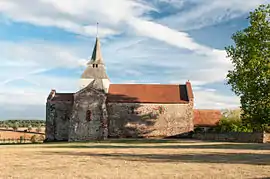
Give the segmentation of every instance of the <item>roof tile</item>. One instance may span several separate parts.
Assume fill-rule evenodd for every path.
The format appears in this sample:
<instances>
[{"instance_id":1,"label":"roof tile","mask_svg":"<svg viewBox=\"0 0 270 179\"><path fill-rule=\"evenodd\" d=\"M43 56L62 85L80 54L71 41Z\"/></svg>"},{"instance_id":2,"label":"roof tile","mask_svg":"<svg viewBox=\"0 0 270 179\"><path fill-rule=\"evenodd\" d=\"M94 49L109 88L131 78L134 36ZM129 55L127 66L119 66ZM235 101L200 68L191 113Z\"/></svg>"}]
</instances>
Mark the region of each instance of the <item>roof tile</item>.
<instances>
[{"instance_id":1,"label":"roof tile","mask_svg":"<svg viewBox=\"0 0 270 179\"><path fill-rule=\"evenodd\" d=\"M134 102L141 103L188 103L188 97L187 92L186 85L173 85L151 84L111 84L109 88L108 101L109 102L115 102L130 103Z\"/></svg>"},{"instance_id":2,"label":"roof tile","mask_svg":"<svg viewBox=\"0 0 270 179\"><path fill-rule=\"evenodd\" d=\"M219 122L222 116L222 115L220 110L212 110L194 109L194 126L199 126L203 127L210 126L216 126Z\"/></svg>"}]
</instances>

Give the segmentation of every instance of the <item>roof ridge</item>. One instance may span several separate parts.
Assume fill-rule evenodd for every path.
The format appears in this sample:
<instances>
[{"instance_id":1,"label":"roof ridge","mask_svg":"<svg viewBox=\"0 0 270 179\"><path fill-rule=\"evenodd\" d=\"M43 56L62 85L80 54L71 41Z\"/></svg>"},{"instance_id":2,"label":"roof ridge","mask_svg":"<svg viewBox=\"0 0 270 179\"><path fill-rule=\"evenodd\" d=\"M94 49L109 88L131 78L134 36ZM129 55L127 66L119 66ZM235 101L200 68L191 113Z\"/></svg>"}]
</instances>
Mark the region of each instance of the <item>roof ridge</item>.
<instances>
[{"instance_id":1,"label":"roof ridge","mask_svg":"<svg viewBox=\"0 0 270 179\"><path fill-rule=\"evenodd\" d=\"M141 83L131 83L133 84L125 83L111 83L111 85L165 85L169 86L170 85L174 86L177 85L187 85L185 84L157 84L145 83L147 84Z\"/></svg>"}]
</instances>

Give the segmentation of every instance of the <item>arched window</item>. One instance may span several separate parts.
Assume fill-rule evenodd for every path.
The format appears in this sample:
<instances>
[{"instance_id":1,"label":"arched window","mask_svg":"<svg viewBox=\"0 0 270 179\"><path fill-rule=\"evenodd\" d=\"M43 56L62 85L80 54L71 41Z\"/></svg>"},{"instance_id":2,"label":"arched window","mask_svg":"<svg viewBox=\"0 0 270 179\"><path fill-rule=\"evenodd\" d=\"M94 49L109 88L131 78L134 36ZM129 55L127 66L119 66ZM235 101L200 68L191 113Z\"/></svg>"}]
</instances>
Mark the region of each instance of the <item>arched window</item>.
<instances>
[{"instance_id":1,"label":"arched window","mask_svg":"<svg viewBox=\"0 0 270 179\"><path fill-rule=\"evenodd\" d=\"M86 112L86 121L91 121L92 120L91 116L91 112L92 111L88 110Z\"/></svg>"},{"instance_id":2,"label":"arched window","mask_svg":"<svg viewBox=\"0 0 270 179\"><path fill-rule=\"evenodd\" d=\"M95 64L92 65L94 69L95 65Z\"/></svg>"},{"instance_id":3,"label":"arched window","mask_svg":"<svg viewBox=\"0 0 270 179\"><path fill-rule=\"evenodd\" d=\"M98 66L98 64L96 64L96 69Z\"/></svg>"}]
</instances>

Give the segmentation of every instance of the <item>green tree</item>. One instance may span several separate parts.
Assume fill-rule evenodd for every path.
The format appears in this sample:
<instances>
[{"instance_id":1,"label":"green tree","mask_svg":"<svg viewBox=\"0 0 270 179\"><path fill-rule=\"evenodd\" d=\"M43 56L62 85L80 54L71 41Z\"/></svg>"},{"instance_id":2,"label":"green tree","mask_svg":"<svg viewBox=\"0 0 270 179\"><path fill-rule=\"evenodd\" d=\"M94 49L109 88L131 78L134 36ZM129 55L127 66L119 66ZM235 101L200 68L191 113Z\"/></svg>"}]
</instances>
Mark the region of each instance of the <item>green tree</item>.
<instances>
[{"instance_id":1,"label":"green tree","mask_svg":"<svg viewBox=\"0 0 270 179\"><path fill-rule=\"evenodd\" d=\"M3 122L2 127L5 127L3 128L8 129L10 126L10 124L6 122Z\"/></svg>"},{"instance_id":2,"label":"green tree","mask_svg":"<svg viewBox=\"0 0 270 179\"><path fill-rule=\"evenodd\" d=\"M241 115L242 111L239 109L227 109L222 112L222 117L219 123L214 129L214 131L219 132L252 132L250 125L243 125L243 121L241 119Z\"/></svg>"},{"instance_id":3,"label":"green tree","mask_svg":"<svg viewBox=\"0 0 270 179\"><path fill-rule=\"evenodd\" d=\"M232 38L235 42L235 46L226 47L227 55L231 60L234 68L228 72L227 79L227 84L231 85L232 89L240 98L242 114L242 120L245 125L251 125L254 130L262 130L266 126L270 124L270 47L270 21L269 23L270 15L270 4L266 5L261 5L249 15L250 24L246 29L237 32L233 34Z\"/></svg>"},{"instance_id":4,"label":"green tree","mask_svg":"<svg viewBox=\"0 0 270 179\"><path fill-rule=\"evenodd\" d=\"M36 132L40 133L41 131L41 125L39 124L36 129Z\"/></svg>"},{"instance_id":5,"label":"green tree","mask_svg":"<svg viewBox=\"0 0 270 179\"><path fill-rule=\"evenodd\" d=\"M28 131L31 131L32 130L32 126L30 125L27 127Z\"/></svg>"},{"instance_id":6,"label":"green tree","mask_svg":"<svg viewBox=\"0 0 270 179\"><path fill-rule=\"evenodd\" d=\"M13 123L12 127L14 131L17 131L19 127L19 123L17 122L15 123Z\"/></svg>"}]
</instances>

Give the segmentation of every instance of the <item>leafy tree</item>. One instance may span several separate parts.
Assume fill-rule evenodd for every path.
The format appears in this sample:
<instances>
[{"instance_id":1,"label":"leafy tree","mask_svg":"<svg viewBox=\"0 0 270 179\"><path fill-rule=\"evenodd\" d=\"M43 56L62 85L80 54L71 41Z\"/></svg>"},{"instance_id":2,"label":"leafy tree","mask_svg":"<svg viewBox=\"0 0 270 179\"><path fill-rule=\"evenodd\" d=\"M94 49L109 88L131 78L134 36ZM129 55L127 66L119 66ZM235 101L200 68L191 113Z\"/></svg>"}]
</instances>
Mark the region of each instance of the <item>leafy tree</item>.
<instances>
[{"instance_id":1,"label":"leafy tree","mask_svg":"<svg viewBox=\"0 0 270 179\"><path fill-rule=\"evenodd\" d=\"M243 125L243 121L241 119L241 111L240 109L236 109L232 110L228 109L223 112L222 117L219 123L215 128L214 126L214 131L221 132L252 132L251 127L250 125Z\"/></svg>"},{"instance_id":2,"label":"leafy tree","mask_svg":"<svg viewBox=\"0 0 270 179\"><path fill-rule=\"evenodd\" d=\"M225 118L229 118L235 120L241 120L241 109L225 109L222 113L222 117Z\"/></svg>"},{"instance_id":3,"label":"leafy tree","mask_svg":"<svg viewBox=\"0 0 270 179\"><path fill-rule=\"evenodd\" d=\"M43 120L8 120L4 121L0 121L0 127L5 127L5 124L9 124L9 126L13 126L16 122L18 125L18 127L28 127L30 125L33 127L38 127L39 125L44 126L45 126L45 121Z\"/></svg>"},{"instance_id":4,"label":"leafy tree","mask_svg":"<svg viewBox=\"0 0 270 179\"><path fill-rule=\"evenodd\" d=\"M10 126L10 124L6 122L3 122L1 125L1 127L5 127L3 128L8 129Z\"/></svg>"},{"instance_id":5,"label":"leafy tree","mask_svg":"<svg viewBox=\"0 0 270 179\"><path fill-rule=\"evenodd\" d=\"M36 127L36 132L40 133L41 131L41 125L38 125L37 129Z\"/></svg>"},{"instance_id":6,"label":"leafy tree","mask_svg":"<svg viewBox=\"0 0 270 179\"><path fill-rule=\"evenodd\" d=\"M43 135L33 135L30 139L31 143L42 143L44 140L45 139Z\"/></svg>"},{"instance_id":7,"label":"leafy tree","mask_svg":"<svg viewBox=\"0 0 270 179\"><path fill-rule=\"evenodd\" d=\"M227 77L227 84L231 85L232 89L240 98L242 112L241 116L244 124L252 126L253 130L263 130L266 126L270 124L270 19L270 4L266 5L260 5L254 12L250 12L249 18L250 24L246 29L237 32L233 34L232 38L235 42L235 46L226 47L227 55L231 59L234 69L229 71Z\"/></svg>"},{"instance_id":8,"label":"leafy tree","mask_svg":"<svg viewBox=\"0 0 270 179\"><path fill-rule=\"evenodd\" d=\"M30 125L27 127L28 131L31 131L32 130L32 126Z\"/></svg>"},{"instance_id":9,"label":"leafy tree","mask_svg":"<svg viewBox=\"0 0 270 179\"><path fill-rule=\"evenodd\" d=\"M18 122L17 122L13 124L12 127L14 131L17 131L19 127L19 126Z\"/></svg>"},{"instance_id":10,"label":"leafy tree","mask_svg":"<svg viewBox=\"0 0 270 179\"><path fill-rule=\"evenodd\" d=\"M8 129L9 128L9 124L4 124L5 129Z\"/></svg>"}]
</instances>

